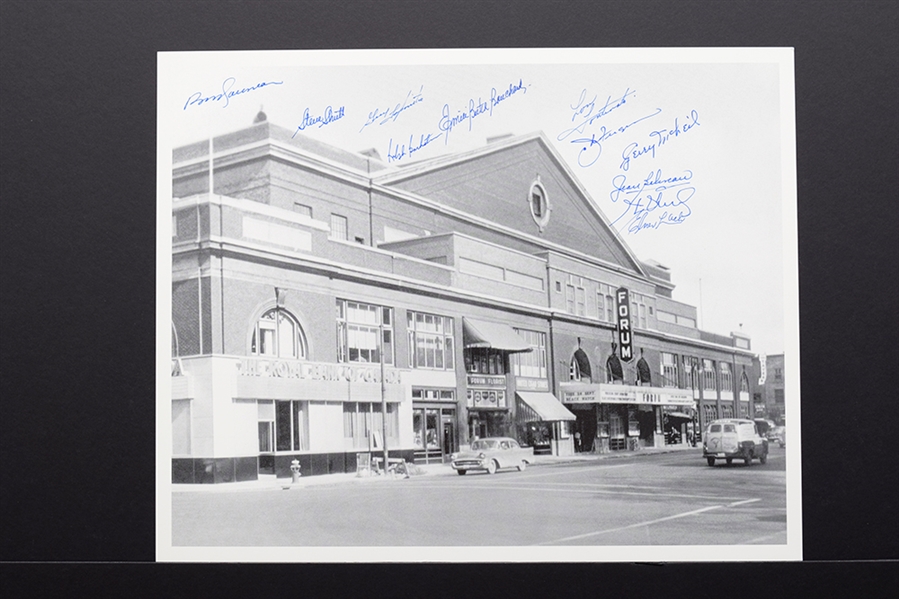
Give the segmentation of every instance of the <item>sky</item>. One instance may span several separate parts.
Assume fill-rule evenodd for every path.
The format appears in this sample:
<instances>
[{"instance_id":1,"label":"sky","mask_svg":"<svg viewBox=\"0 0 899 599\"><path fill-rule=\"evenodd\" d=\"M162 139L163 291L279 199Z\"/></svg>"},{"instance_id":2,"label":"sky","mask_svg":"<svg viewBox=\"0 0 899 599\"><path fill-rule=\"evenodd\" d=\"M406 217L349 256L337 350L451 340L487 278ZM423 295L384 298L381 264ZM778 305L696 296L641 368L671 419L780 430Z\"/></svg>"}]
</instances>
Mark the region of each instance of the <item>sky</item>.
<instances>
[{"instance_id":1,"label":"sky","mask_svg":"<svg viewBox=\"0 0 899 599\"><path fill-rule=\"evenodd\" d=\"M698 307L700 328L719 334L741 331L751 337L753 352L781 353L799 333L796 318L795 152L791 54L786 68L783 54L769 50L577 50L343 51L317 52L161 53L159 63L159 184L169 181L171 148L249 126L261 108L273 124L352 152L375 148L385 162L400 165L484 146L488 137L541 131L638 259L656 261L669 268L675 287L672 298Z\"/></svg>"}]
</instances>

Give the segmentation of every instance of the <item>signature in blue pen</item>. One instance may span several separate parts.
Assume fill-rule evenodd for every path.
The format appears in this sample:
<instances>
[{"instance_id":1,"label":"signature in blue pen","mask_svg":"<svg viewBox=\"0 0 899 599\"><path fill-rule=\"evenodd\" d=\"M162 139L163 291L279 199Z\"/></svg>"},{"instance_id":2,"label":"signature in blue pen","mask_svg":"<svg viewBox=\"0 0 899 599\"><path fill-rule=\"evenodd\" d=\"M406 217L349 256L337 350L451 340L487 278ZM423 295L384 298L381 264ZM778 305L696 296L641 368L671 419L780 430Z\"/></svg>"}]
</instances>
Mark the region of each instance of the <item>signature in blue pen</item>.
<instances>
[{"instance_id":1,"label":"signature in blue pen","mask_svg":"<svg viewBox=\"0 0 899 599\"><path fill-rule=\"evenodd\" d=\"M676 117L672 128L653 131L649 134L650 139L648 143L642 144L633 141L621 152L622 161L618 168L625 171L629 169L631 160L636 160L646 155L650 155L655 158L657 150L671 140L678 138L687 133L695 127L700 126L698 119L698 113L695 109L691 111L682 125L679 121L680 117Z\"/></svg>"},{"instance_id":2,"label":"signature in blue pen","mask_svg":"<svg viewBox=\"0 0 899 599\"><path fill-rule=\"evenodd\" d=\"M518 94L526 94L528 85L523 84L522 78L516 83L511 83L502 91L498 91L495 87L491 88L490 95L486 101L479 97L469 99L468 108L452 110L448 104L444 104L440 120L438 124L440 130L445 133L444 142L448 143L449 136L455 127L467 122L469 131L471 131L473 122L477 117L484 115L492 118L494 109L507 100Z\"/></svg>"},{"instance_id":3,"label":"signature in blue pen","mask_svg":"<svg viewBox=\"0 0 899 599\"><path fill-rule=\"evenodd\" d=\"M382 126L388 122L395 122L402 112L409 109L423 101L423 84L417 93L413 93L410 89L403 102L398 103L392 108L381 109L377 108L369 113L366 121L360 130L360 133L366 127L375 123Z\"/></svg>"},{"instance_id":4,"label":"signature in blue pen","mask_svg":"<svg viewBox=\"0 0 899 599\"><path fill-rule=\"evenodd\" d=\"M205 96L200 92L196 92L190 96L184 105L183 110L194 105L199 106L209 102L215 102L224 100L223 108L226 108L230 102L230 98L272 85L282 85L283 81L275 81L261 82L249 87L238 89L232 89L236 81L235 77L228 77L223 81L221 93Z\"/></svg>"},{"instance_id":5,"label":"signature in blue pen","mask_svg":"<svg viewBox=\"0 0 899 599\"><path fill-rule=\"evenodd\" d=\"M578 154L577 158L579 166L586 168L593 165L599 158L602 153L602 142L622 133L634 125L642 121L655 116L662 112L662 108L657 108L654 112L639 118L625 125L612 128L608 128L603 124L596 133L592 133L589 138L580 138L569 141L573 144L584 144Z\"/></svg>"},{"instance_id":6,"label":"signature in blue pen","mask_svg":"<svg viewBox=\"0 0 899 599\"><path fill-rule=\"evenodd\" d=\"M398 161L404 158L410 158L417 152L429 144L443 136L443 133L434 134L430 133L426 134L420 134L416 142L413 135L410 135L408 144L402 144L395 146L392 137L389 141L387 157L389 162L393 162Z\"/></svg>"},{"instance_id":7,"label":"signature in blue pen","mask_svg":"<svg viewBox=\"0 0 899 599\"><path fill-rule=\"evenodd\" d=\"M620 202L624 209L611 224L615 226L621 221L620 229L632 234L648 229L657 229L665 225L680 225L693 213L688 203L697 191L692 184L693 174L691 170L685 170L679 175L664 177L661 168L648 174L644 179L634 182L628 182L626 175L616 175L612 180L611 200L616 203Z\"/></svg>"},{"instance_id":8,"label":"signature in blue pen","mask_svg":"<svg viewBox=\"0 0 899 599\"><path fill-rule=\"evenodd\" d=\"M324 110L321 115L311 116L309 107L306 108L301 122L291 138L295 137L297 133L313 126L322 127L338 120L345 116L345 107L341 106L336 109L329 105Z\"/></svg>"},{"instance_id":9,"label":"signature in blue pen","mask_svg":"<svg viewBox=\"0 0 899 599\"><path fill-rule=\"evenodd\" d=\"M583 134L585 128L592 125L598 119L625 105L629 96L634 96L636 91L629 88L619 97L614 99L609 95L604 104L597 109L597 95L593 95L592 99L587 102L587 91L585 87L582 91L576 104L569 106L572 110L571 122L577 123L575 126L560 133L557 137L557 141L563 141L575 133Z\"/></svg>"}]
</instances>

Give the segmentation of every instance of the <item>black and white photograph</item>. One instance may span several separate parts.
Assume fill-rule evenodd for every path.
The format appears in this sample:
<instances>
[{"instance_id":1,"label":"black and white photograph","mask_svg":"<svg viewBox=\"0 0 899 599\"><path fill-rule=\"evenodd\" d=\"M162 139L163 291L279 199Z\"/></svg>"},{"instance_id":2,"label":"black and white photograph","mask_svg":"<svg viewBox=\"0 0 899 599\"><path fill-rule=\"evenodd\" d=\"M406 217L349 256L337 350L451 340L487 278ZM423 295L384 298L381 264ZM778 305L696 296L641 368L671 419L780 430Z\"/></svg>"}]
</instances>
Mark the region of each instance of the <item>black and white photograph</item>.
<instances>
[{"instance_id":1,"label":"black and white photograph","mask_svg":"<svg viewBox=\"0 0 899 599\"><path fill-rule=\"evenodd\" d=\"M802 559L799 321L793 51L789 48L577 49L518 49L159 52L157 84L157 560L166 561L420 562L523 561L781 561Z\"/></svg>"}]
</instances>

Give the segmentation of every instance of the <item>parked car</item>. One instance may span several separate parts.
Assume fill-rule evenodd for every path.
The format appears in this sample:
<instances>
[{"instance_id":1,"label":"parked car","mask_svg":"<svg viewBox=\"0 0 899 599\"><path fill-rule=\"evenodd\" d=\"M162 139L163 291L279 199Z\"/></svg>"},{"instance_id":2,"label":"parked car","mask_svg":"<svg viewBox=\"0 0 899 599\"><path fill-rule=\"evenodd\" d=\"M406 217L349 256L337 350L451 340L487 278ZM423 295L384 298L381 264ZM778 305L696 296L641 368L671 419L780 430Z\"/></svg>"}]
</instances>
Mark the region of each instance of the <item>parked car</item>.
<instances>
[{"instance_id":1,"label":"parked car","mask_svg":"<svg viewBox=\"0 0 899 599\"><path fill-rule=\"evenodd\" d=\"M766 463L768 454L768 440L761 436L754 421L746 419L718 419L709 424L703 437L703 455L706 459L709 466L714 466L717 459L723 459L730 465L734 459L742 459L747 466L751 465L752 459L758 459L762 464Z\"/></svg>"},{"instance_id":2,"label":"parked car","mask_svg":"<svg viewBox=\"0 0 899 599\"><path fill-rule=\"evenodd\" d=\"M533 453L531 448L521 446L515 439L505 437L487 438L472 441L470 451L451 454L452 466L460 476L472 470L482 470L493 475L499 468L515 467L520 471L525 470L526 466L533 461Z\"/></svg>"},{"instance_id":3,"label":"parked car","mask_svg":"<svg viewBox=\"0 0 899 599\"><path fill-rule=\"evenodd\" d=\"M770 442L775 442L779 443L782 448L785 443L784 426L774 426L768 433L767 437Z\"/></svg>"}]
</instances>

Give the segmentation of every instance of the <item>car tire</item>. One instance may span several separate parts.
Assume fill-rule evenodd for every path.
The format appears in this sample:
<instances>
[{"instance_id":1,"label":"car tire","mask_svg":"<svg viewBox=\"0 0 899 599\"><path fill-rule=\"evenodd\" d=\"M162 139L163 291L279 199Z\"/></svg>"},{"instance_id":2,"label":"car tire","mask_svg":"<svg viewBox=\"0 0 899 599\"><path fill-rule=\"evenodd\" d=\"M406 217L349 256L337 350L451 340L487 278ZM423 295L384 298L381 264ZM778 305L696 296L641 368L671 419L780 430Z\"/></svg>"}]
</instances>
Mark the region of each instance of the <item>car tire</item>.
<instances>
[{"instance_id":1,"label":"car tire","mask_svg":"<svg viewBox=\"0 0 899 599\"><path fill-rule=\"evenodd\" d=\"M715 465L715 458L713 457L707 457L707 463L710 467Z\"/></svg>"},{"instance_id":2,"label":"car tire","mask_svg":"<svg viewBox=\"0 0 899 599\"><path fill-rule=\"evenodd\" d=\"M527 466L527 462L524 460L522 460L518 466L518 471L523 472L526 468Z\"/></svg>"},{"instance_id":3,"label":"car tire","mask_svg":"<svg viewBox=\"0 0 899 599\"><path fill-rule=\"evenodd\" d=\"M457 470L458 475L465 475L467 471L465 470L459 469L461 470Z\"/></svg>"},{"instance_id":4,"label":"car tire","mask_svg":"<svg viewBox=\"0 0 899 599\"><path fill-rule=\"evenodd\" d=\"M731 465L733 461L733 459L731 458L726 458L726 463L727 465Z\"/></svg>"},{"instance_id":5,"label":"car tire","mask_svg":"<svg viewBox=\"0 0 899 599\"><path fill-rule=\"evenodd\" d=\"M493 473L494 475L497 470L497 464L495 460L491 460L487 465L486 469L487 473L492 475Z\"/></svg>"},{"instance_id":6,"label":"car tire","mask_svg":"<svg viewBox=\"0 0 899 599\"><path fill-rule=\"evenodd\" d=\"M745 466L751 466L752 462L752 457L750 456L748 456L744 458L744 462Z\"/></svg>"},{"instance_id":7,"label":"car tire","mask_svg":"<svg viewBox=\"0 0 899 599\"><path fill-rule=\"evenodd\" d=\"M759 459L761 464L766 464L767 460L767 454L765 454L759 457Z\"/></svg>"}]
</instances>

